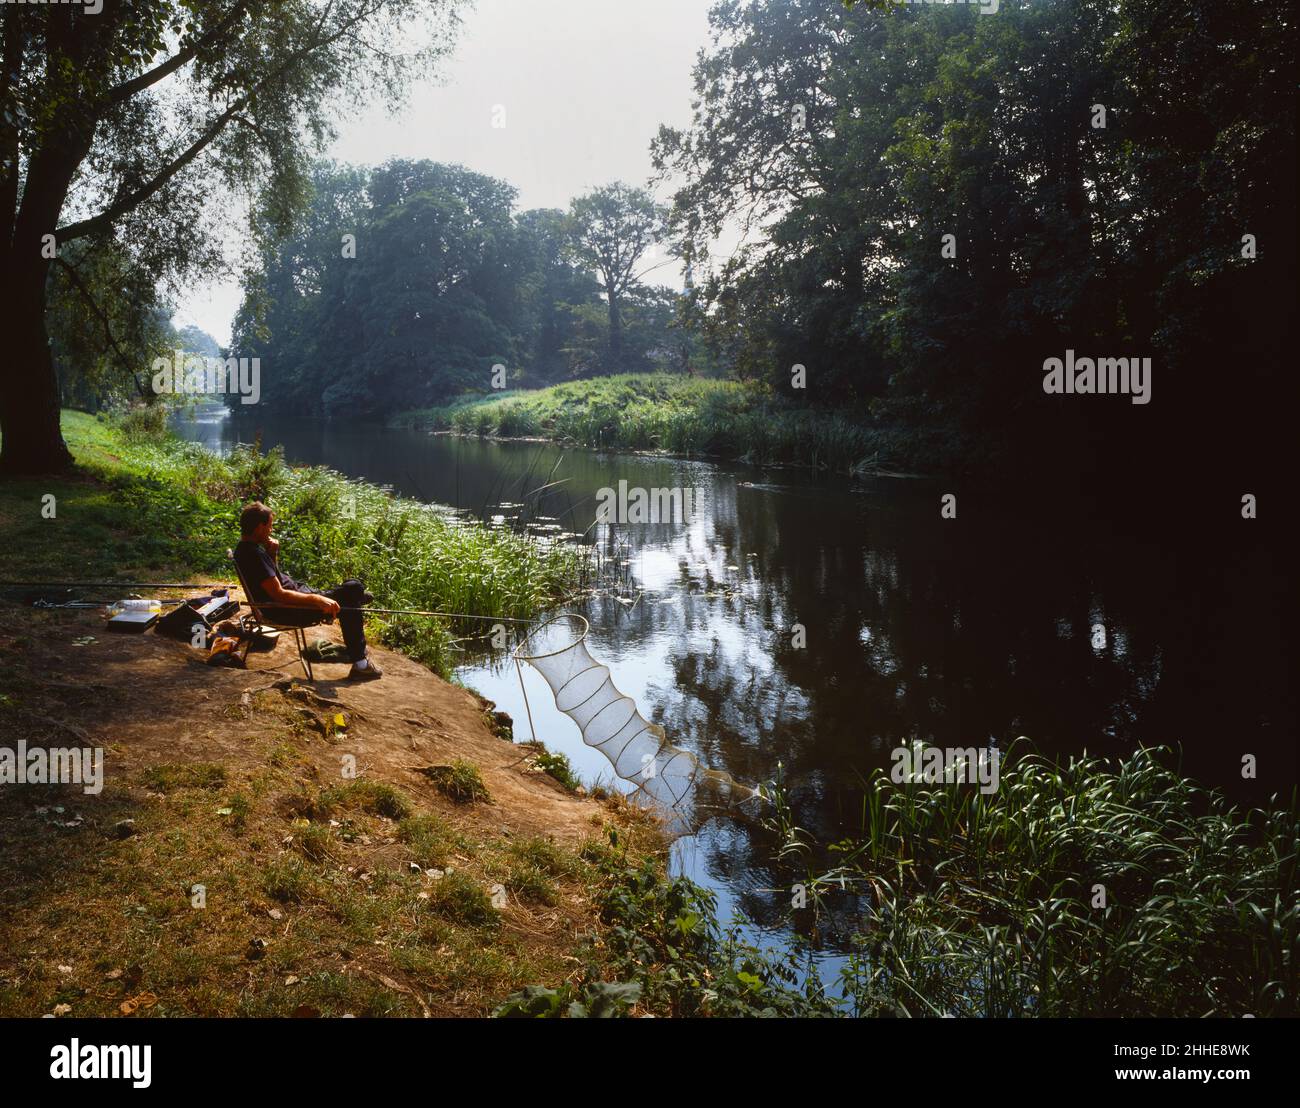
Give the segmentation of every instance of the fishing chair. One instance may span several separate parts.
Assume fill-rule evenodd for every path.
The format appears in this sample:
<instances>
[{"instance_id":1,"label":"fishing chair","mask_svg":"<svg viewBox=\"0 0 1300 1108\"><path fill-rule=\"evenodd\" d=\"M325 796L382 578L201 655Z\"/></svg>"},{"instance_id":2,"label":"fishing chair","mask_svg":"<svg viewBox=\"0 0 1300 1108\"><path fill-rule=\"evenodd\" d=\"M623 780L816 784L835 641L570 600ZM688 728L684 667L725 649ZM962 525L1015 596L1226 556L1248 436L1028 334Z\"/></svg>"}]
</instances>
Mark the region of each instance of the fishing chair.
<instances>
[{"instance_id":1,"label":"fishing chair","mask_svg":"<svg viewBox=\"0 0 1300 1108\"><path fill-rule=\"evenodd\" d=\"M240 618L245 642L241 659L245 662L254 639L270 632L292 631L299 658L309 682L315 682L311 664L306 652L308 645L305 634L307 628L321 625L326 622L324 617L318 617L306 624L282 623L267 617L264 610L272 610L269 605L266 609L253 600L253 594L234 556L233 550L228 549L227 554L235 567L241 589L251 613Z\"/></svg>"}]
</instances>

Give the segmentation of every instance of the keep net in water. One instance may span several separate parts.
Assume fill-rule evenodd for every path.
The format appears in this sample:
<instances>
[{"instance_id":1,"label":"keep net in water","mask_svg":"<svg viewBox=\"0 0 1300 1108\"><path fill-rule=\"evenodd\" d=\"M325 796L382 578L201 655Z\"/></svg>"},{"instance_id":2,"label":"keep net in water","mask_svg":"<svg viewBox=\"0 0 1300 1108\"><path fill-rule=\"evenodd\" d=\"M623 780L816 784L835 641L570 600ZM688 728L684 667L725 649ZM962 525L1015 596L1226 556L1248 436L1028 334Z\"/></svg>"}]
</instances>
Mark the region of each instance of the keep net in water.
<instances>
[{"instance_id":1,"label":"keep net in water","mask_svg":"<svg viewBox=\"0 0 1300 1108\"><path fill-rule=\"evenodd\" d=\"M728 774L704 767L694 755L670 744L663 729L642 717L634 700L615 687L610 669L592 656L587 647L588 622L583 617L571 614L555 617L537 626L514 650L516 661L526 661L540 672L554 695L556 707L577 723L585 743L604 753L617 776L636 786L630 800L657 809L677 832L683 833L716 808L763 796L762 791L738 783Z\"/></svg>"}]
</instances>

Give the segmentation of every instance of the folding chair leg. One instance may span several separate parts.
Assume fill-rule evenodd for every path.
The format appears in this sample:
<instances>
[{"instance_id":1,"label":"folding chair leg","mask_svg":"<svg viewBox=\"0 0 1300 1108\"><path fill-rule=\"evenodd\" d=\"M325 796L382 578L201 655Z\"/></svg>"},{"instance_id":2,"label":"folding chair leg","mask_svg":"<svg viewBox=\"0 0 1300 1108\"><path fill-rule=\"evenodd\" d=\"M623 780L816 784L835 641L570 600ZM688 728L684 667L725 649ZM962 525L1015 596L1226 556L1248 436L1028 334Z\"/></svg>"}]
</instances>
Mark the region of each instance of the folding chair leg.
<instances>
[{"instance_id":1,"label":"folding chair leg","mask_svg":"<svg viewBox=\"0 0 1300 1108\"><path fill-rule=\"evenodd\" d=\"M305 629L297 628L295 630L300 659L306 673L308 681L314 683L314 678L310 661L307 656L307 643L305 635Z\"/></svg>"}]
</instances>

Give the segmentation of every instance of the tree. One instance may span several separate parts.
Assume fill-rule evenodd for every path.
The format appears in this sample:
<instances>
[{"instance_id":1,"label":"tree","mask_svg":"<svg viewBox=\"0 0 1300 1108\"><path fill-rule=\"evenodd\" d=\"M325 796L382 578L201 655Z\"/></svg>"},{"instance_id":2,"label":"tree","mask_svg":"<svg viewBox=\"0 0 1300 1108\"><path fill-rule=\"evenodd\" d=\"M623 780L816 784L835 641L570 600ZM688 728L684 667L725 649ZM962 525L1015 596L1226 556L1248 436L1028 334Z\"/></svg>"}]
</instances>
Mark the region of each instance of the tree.
<instances>
[{"instance_id":1,"label":"tree","mask_svg":"<svg viewBox=\"0 0 1300 1108\"><path fill-rule=\"evenodd\" d=\"M727 0L712 9L713 43L696 64L694 120L686 129L661 128L653 150L658 169L676 185L669 230L678 251L704 275L695 295L703 329L738 371L789 384L791 362L807 364L810 400L826 405L862 402L913 452L902 460L926 468L1003 463L1007 472L1131 476L1190 490L1184 474L1203 457L1206 429L1211 429L1220 495L1284 466L1260 452L1282 448L1289 407L1259 403L1287 386L1281 371L1295 342L1295 23L1286 9L1251 0L1205 5L1186 0L1005 0L989 18L970 5L903 7L884 12L835 0ZM1083 356L1152 357L1162 392L1150 408L1044 395L1041 367L1070 348ZM753 233L716 266L707 252L724 229Z\"/></svg>"},{"instance_id":2,"label":"tree","mask_svg":"<svg viewBox=\"0 0 1300 1108\"><path fill-rule=\"evenodd\" d=\"M505 365L508 378L562 378L576 327L574 306L600 306L594 279L567 259L567 219L558 211L513 212L515 190L505 182L457 166L396 159L376 169L320 163L311 172L311 201L288 236L265 239L257 264L245 280L245 299L236 320L235 345L277 370L264 378L264 403L309 415L359 414L372 415L442 403L461 392L489 389L495 364Z\"/></svg>"},{"instance_id":3,"label":"tree","mask_svg":"<svg viewBox=\"0 0 1300 1108\"><path fill-rule=\"evenodd\" d=\"M409 77L445 53L454 0L414 6L399 0L285 0L271 5L242 0L105 0L99 13L79 5L3 5L0 87L0 249L4 254L2 295L12 320L7 377L0 392L1 470L14 474L64 469L72 462L59 429L60 394L50 349L46 318L50 271L57 257L72 265L72 245L90 257L115 249L136 270L173 283L216 272L220 265L221 195L244 196L256 218L276 232L286 231L305 199L306 153L331 137L330 104L376 88L398 101ZM430 32L411 49L410 25L423 17Z\"/></svg>"},{"instance_id":4,"label":"tree","mask_svg":"<svg viewBox=\"0 0 1300 1108\"><path fill-rule=\"evenodd\" d=\"M522 261L526 275L524 279L525 330L524 370L530 383L544 385L561 380L569 374L571 363L565 352L580 345L579 312L584 306L598 303L599 287L589 271L576 260L570 247L567 213L557 209L536 209L522 212L516 219Z\"/></svg>"},{"instance_id":5,"label":"tree","mask_svg":"<svg viewBox=\"0 0 1300 1108\"><path fill-rule=\"evenodd\" d=\"M570 210L572 248L577 258L596 272L607 301L609 329L608 340L608 370L615 373L622 368L623 340L622 299L649 269L638 273L637 266L646 252L662 235L663 213L646 191L617 181L573 201Z\"/></svg>"}]
</instances>

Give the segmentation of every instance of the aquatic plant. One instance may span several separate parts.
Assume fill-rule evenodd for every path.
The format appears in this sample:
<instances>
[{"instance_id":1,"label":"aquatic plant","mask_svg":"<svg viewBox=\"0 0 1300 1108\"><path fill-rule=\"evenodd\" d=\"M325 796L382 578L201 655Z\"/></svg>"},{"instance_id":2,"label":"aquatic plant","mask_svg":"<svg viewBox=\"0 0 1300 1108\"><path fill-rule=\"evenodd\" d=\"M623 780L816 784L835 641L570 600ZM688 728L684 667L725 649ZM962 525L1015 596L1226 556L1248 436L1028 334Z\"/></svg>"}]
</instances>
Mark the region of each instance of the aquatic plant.
<instances>
[{"instance_id":1,"label":"aquatic plant","mask_svg":"<svg viewBox=\"0 0 1300 1108\"><path fill-rule=\"evenodd\" d=\"M1140 749L1117 762L1091 757L1051 762L1021 740L1003 755L1000 786L990 794L962 784L895 783L880 773L867 784L859 833L831 847L840 859L830 869L793 876L814 915L826 912L836 898L852 897L861 922L839 982L856 1014L1019 1016L1296 1016L1300 909L1297 876L1300 836L1295 794L1263 810L1244 812L1170 768L1168 749ZM780 801L771 822L781 835L784 859L805 865L818 852Z\"/></svg>"}]
</instances>

